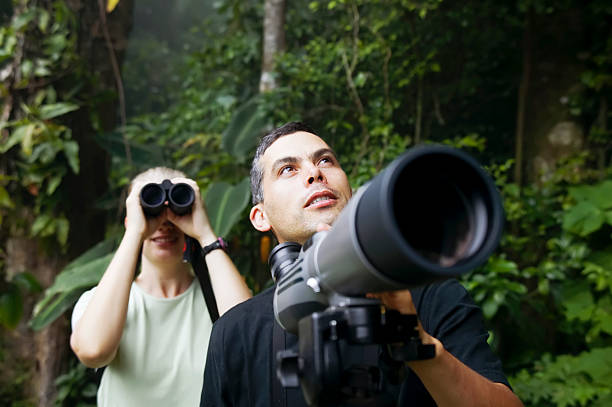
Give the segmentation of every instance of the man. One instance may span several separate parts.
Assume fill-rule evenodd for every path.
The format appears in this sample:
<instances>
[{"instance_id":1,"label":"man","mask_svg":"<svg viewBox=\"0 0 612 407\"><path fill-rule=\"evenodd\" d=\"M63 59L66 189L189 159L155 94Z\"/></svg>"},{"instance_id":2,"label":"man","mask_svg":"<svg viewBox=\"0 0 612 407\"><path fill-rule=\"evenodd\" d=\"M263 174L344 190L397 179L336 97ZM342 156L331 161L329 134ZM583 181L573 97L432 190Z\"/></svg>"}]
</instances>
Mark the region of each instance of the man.
<instances>
[{"instance_id":1,"label":"man","mask_svg":"<svg viewBox=\"0 0 612 407\"><path fill-rule=\"evenodd\" d=\"M421 323L419 327L422 342L435 345L435 358L427 360L408 362L409 372L394 396L400 406L522 406L520 400L510 389L499 362L486 343L488 335L482 324L482 315L465 290L455 279L443 283L407 290L377 294L386 306L407 314L417 314ZM251 183L254 205L250 213L251 224L261 232L272 231L280 242L293 241L302 244L313 234L330 226L347 203L352 193L347 178L331 148L308 127L300 123L293 122L282 126L263 138L256 152L251 172ZM204 377L201 406L272 406L279 402L272 399L275 376L275 356L273 352L273 287L235 307L217 321L212 332ZM299 389L286 392L286 406L306 405ZM298 342L294 335L284 334L287 347Z\"/></svg>"}]
</instances>

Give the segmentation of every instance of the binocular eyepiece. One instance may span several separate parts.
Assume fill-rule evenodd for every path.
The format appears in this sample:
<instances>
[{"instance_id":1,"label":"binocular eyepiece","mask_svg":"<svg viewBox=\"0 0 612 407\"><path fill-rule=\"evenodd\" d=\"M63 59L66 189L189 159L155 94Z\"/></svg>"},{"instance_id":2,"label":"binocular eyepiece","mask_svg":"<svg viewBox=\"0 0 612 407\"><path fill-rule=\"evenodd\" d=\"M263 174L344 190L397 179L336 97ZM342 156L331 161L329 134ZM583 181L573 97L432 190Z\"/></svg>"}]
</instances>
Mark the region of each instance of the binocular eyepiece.
<instances>
[{"instance_id":1,"label":"binocular eyepiece","mask_svg":"<svg viewBox=\"0 0 612 407\"><path fill-rule=\"evenodd\" d=\"M170 180L166 179L159 183L148 183L140 190L140 201L142 209L146 216L154 217L159 215L164 208L166 200L170 209L177 215L184 215L191 212L192 206L195 199L195 194L193 188L185 183L179 183L173 184Z\"/></svg>"}]
</instances>

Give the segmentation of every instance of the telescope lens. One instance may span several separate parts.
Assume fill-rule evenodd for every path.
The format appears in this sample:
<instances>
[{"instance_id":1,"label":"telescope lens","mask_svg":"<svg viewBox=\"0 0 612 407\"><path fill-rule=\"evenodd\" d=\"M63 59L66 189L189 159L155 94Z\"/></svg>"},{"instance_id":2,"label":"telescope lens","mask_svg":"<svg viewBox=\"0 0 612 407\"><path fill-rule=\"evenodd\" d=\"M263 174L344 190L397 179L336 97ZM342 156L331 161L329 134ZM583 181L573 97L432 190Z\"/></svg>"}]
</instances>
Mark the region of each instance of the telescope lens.
<instances>
[{"instance_id":1,"label":"telescope lens","mask_svg":"<svg viewBox=\"0 0 612 407\"><path fill-rule=\"evenodd\" d=\"M141 205L145 214L151 216L155 216L162 212L166 194L164 189L158 184L154 183L149 183L144 186L141 190L140 195L140 199Z\"/></svg>"},{"instance_id":2,"label":"telescope lens","mask_svg":"<svg viewBox=\"0 0 612 407\"><path fill-rule=\"evenodd\" d=\"M188 184L182 183L177 183L172 186L169 191L169 201L170 207L173 212L178 215L182 215L190 212L195 196L193 189Z\"/></svg>"},{"instance_id":3,"label":"telescope lens","mask_svg":"<svg viewBox=\"0 0 612 407\"><path fill-rule=\"evenodd\" d=\"M479 185L480 178L470 166L455 157L446 155L437 157L429 156L426 160L418 159L406 167L398 179L393 196L393 207L398 226L406 242L414 251L427 260L443 267L452 267L470 256L482 246L487 226L487 210L480 191L486 190L485 185Z\"/></svg>"}]
</instances>

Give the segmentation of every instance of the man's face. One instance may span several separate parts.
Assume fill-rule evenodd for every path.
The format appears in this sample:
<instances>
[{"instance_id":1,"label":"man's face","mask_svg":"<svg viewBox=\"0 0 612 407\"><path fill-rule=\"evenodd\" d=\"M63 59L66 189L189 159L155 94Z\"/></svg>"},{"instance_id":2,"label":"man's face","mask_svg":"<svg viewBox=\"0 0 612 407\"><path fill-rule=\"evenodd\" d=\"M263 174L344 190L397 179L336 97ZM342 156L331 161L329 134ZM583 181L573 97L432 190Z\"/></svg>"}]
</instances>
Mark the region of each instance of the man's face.
<instances>
[{"instance_id":1,"label":"man's face","mask_svg":"<svg viewBox=\"0 0 612 407\"><path fill-rule=\"evenodd\" d=\"M250 218L255 228L261 231L272 230L280 242L293 241L303 244L317 229L320 224L332 224L351 196L351 190L346 175L340 166L332 150L320 137L307 132L297 132L279 138L266 150L260 160L263 171L263 191L264 201L252 208Z\"/></svg>"}]
</instances>

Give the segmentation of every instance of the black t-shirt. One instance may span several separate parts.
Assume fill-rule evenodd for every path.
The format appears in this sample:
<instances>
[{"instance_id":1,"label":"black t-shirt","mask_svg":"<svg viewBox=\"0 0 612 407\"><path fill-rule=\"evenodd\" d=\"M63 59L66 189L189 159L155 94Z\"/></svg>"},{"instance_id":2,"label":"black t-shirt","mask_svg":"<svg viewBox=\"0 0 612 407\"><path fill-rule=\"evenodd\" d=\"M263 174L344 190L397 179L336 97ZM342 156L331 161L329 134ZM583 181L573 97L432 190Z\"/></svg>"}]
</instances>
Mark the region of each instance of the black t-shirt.
<instances>
[{"instance_id":1,"label":"black t-shirt","mask_svg":"<svg viewBox=\"0 0 612 407\"><path fill-rule=\"evenodd\" d=\"M274 286L249 300L234 307L225 314L214 324L209 344L200 407L225 406L249 406L272 407L272 379L276 381L273 350L273 335L274 319L273 304ZM487 343L488 334L484 327L482 314L462 285L457 280L448 280L438 284L433 284L411 290L413 300L424 329L431 335L441 341L446 350L475 371L492 381L509 385L503 373L500 361L493 353ZM409 371L399 389L390 387L398 406L432 406L436 405L417 375ZM287 407L307 406L299 388L286 390ZM297 336L285 332L287 348L297 342Z\"/></svg>"}]
</instances>

